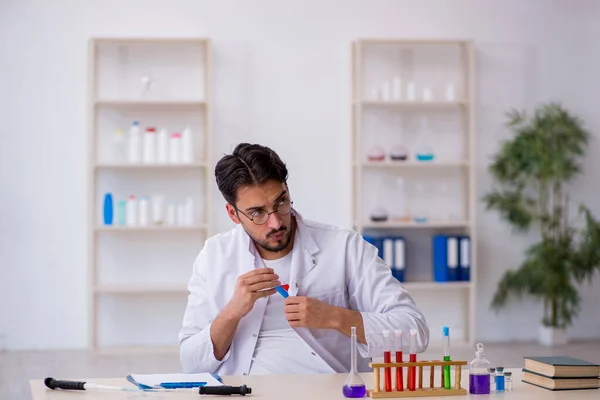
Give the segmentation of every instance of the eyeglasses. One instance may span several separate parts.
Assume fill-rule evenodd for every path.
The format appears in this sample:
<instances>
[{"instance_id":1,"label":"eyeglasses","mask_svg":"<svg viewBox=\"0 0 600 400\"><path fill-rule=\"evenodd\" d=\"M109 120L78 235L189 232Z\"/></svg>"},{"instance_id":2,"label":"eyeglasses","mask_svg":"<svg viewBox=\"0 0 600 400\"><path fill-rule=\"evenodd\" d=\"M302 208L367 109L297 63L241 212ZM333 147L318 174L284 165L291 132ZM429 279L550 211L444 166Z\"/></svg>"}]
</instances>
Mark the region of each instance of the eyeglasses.
<instances>
[{"instance_id":1,"label":"eyeglasses","mask_svg":"<svg viewBox=\"0 0 600 400\"><path fill-rule=\"evenodd\" d=\"M245 216L252 221L255 225L261 225L265 224L268 220L270 215L275 212L282 216L290 213L292 208L293 202L288 199L285 199L277 204L275 211L269 212L265 210L257 210L252 212L251 217L239 210L235 205L234 207L237 211Z\"/></svg>"}]
</instances>

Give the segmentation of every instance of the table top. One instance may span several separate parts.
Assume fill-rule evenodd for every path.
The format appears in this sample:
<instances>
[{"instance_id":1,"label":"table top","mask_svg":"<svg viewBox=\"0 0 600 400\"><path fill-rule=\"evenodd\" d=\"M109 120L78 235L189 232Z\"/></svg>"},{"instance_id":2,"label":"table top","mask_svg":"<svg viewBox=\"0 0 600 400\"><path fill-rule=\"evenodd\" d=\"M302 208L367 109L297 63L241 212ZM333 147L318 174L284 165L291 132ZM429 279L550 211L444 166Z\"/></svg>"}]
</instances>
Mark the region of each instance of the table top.
<instances>
[{"instance_id":1,"label":"table top","mask_svg":"<svg viewBox=\"0 0 600 400\"><path fill-rule=\"evenodd\" d=\"M244 384L252 388L252 394L247 396L254 399L315 400L326 400L345 399L342 393L342 387L348 374L321 374L317 375L281 375L259 376L223 376L223 382L228 385L237 386ZM32 400L95 400L108 399L112 400L145 398L149 400L160 399L173 399L177 400L198 399L199 395L197 391L158 392L92 391L63 391L46 389L43 380L30 380ZM568 391L550 391L520 382L523 376L522 370L509 368L504 371L511 371L513 375L513 390L502 394L493 392L488 395L473 395L445 397L454 399L463 398L470 398L480 400L495 398L502 395L506 400L567 399L598 399L600 395L599 389ZM124 378L96 379L87 379L67 377L53 377L58 379L86 381L92 383L136 388ZM361 375L368 389L374 388L373 373L362 373ZM461 375L461 385L468 390L469 384L468 372ZM240 396L209 396L213 398L243 398ZM442 398L438 397L418 397L424 399ZM429 379L423 379L425 384Z\"/></svg>"}]
</instances>

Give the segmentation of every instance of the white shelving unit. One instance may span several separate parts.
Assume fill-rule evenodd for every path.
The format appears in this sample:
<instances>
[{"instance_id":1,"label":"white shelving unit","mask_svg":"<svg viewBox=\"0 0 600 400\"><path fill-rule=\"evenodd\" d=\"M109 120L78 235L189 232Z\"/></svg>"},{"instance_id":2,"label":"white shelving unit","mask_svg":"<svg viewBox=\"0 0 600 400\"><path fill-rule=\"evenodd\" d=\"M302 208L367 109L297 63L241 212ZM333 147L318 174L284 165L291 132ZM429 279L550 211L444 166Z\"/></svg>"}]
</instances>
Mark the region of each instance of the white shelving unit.
<instances>
[{"instance_id":1,"label":"white shelving unit","mask_svg":"<svg viewBox=\"0 0 600 400\"><path fill-rule=\"evenodd\" d=\"M477 202L475 184L475 63L474 46L470 41L371 39L362 39L354 42L352 48L352 108L353 218L355 230L370 236L403 236L406 243L405 289L409 290L430 324L432 347L440 346L442 325L450 325L453 344L474 345L475 327L475 283L477 279L475 213ZM439 233L470 236L471 281L433 282L432 236ZM415 153L433 149L434 159L429 161L419 161ZM378 222L369 217L376 208L386 212L387 220ZM391 153L403 148L408 156L405 160L392 160ZM376 147L385 154L384 160L368 157ZM414 222L416 211L427 214L426 222Z\"/></svg>"},{"instance_id":2,"label":"white shelving unit","mask_svg":"<svg viewBox=\"0 0 600 400\"><path fill-rule=\"evenodd\" d=\"M92 350L102 352L160 352L177 350L177 337L186 303L187 284L194 259L211 233L212 221L211 209L212 195L211 153L212 143L211 110L212 106L211 45L208 39L184 38L93 38L89 44L89 98L88 226L90 322L89 343ZM121 130L126 142L132 121L138 121L142 136L147 126L165 130L171 134L190 127L194 154L192 162L180 163L129 162L126 155L118 158L112 143L117 128ZM164 197L163 218L167 213L167 205L180 205L190 197L193 201L192 221L174 223L154 222L152 215L152 199L156 194ZM143 226L123 225L118 217L118 202L126 200L131 195L148 197L148 223ZM112 224L106 224L103 217L104 196L107 192L113 194L114 216Z\"/></svg>"}]
</instances>

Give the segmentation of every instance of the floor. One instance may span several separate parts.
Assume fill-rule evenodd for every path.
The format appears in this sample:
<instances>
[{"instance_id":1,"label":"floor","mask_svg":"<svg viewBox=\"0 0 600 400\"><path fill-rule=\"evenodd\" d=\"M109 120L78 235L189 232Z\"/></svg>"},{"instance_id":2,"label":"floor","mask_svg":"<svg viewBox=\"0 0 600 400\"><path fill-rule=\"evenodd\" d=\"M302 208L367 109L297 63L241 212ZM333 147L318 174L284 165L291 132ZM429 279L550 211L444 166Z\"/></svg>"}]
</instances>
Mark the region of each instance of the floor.
<instances>
[{"instance_id":1,"label":"floor","mask_svg":"<svg viewBox=\"0 0 600 400\"><path fill-rule=\"evenodd\" d=\"M159 373L180 372L178 354L136 355L104 355L94 354L84 351L41 351L39 352L0 352L0 399L25 400L30 398L29 379L41 379L51 376L58 379L117 377L124 377L131 373ZM535 343L487 344L485 356L493 366L516 367L523 367L523 355L568 355L600 363L600 340L588 341L574 342L554 348L546 348ZM452 358L470 361L474 358L474 350L469 348L452 348ZM423 359L440 359L439 351L432 349L419 357Z\"/></svg>"}]
</instances>

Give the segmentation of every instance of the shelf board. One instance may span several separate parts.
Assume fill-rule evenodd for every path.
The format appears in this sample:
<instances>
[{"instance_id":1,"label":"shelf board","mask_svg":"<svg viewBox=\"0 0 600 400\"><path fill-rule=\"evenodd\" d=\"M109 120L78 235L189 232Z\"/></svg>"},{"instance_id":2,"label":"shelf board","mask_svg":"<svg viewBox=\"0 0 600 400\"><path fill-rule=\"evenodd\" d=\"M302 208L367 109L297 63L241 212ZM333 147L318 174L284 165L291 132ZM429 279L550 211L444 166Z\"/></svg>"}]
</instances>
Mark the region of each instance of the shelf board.
<instances>
[{"instance_id":1,"label":"shelf board","mask_svg":"<svg viewBox=\"0 0 600 400\"><path fill-rule=\"evenodd\" d=\"M402 282L403 287L409 290L463 290L468 289L472 286L470 281L462 281L440 282L431 281L427 282Z\"/></svg>"},{"instance_id":2,"label":"shelf board","mask_svg":"<svg viewBox=\"0 0 600 400\"><path fill-rule=\"evenodd\" d=\"M95 106L118 107L203 107L207 105L207 101L198 99L186 100L124 100L107 99L103 100L95 100Z\"/></svg>"},{"instance_id":3,"label":"shelf board","mask_svg":"<svg viewBox=\"0 0 600 400\"><path fill-rule=\"evenodd\" d=\"M208 164L202 160L197 162L190 163L172 164L149 164L137 163L133 164L129 163L101 163L95 165L95 169L100 170L169 170L178 170L191 169L206 168Z\"/></svg>"},{"instance_id":4,"label":"shelf board","mask_svg":"<svg viewBox=\"0 0 600 400\"><path fill-rule=\"evenodd\" d=\"M201 224L200 225L184 226L139 226L135 227L119 226L97 226L95 229L96 232L120 232L126 233L141 232L191 232L204 231L207 229L207 225Z\"/></svg>"},{"instance_id":5,"label":"shelf board","mask_svg":"<svg viewBox=\"0 0 600 400\"><path fill-rule=\"evenodd\" d=\"M382 100L362 100L354 103L356 104L364 106L390 107L407 108L446 108L463 107L469 104L465 101L427 101L396 101L390 100L386 101Z\"/></svg>"},{"instance_id":6,"label":"shelf board","mask_svg":"<svg viewBox=\"0 0 600 400\"><path fill-rule=\"evenodd\" d=\"M99 285L94 288L94 292L97 294L120 294L127 295L150 294L163 294L184 295L188 293L187 284L176 285L174 284L166 284L128 285L121 284L117 285Z\"/></svg>"},{"instance_id":7,"label":"shelf board","mask_svg":"<svg viewBox=\"0 0 600 400\"><path fill-rule=\"evenodd\" d=\"M470 166L468 161L456 161L452 162L440 161L403 161L385 160L383 161L364 161L357 165L359 165L365 168L443 168L466 167Z\"/></svg>"},{"instance_id":8,"label":"shelf board","mask_svg":"<svg viewBox=\"0 0 600 400\"><path fill-rule=\"evenodd\" d=\"M421 223L415 222L385 221L380 222L366 221L362 223L362 228L383 228L387 229L400 228L449 228L456 227L458 228L469 227L469 221L433 221ZM359 225L356 222L355 225Z\"/></svg>"}]
</instances>

